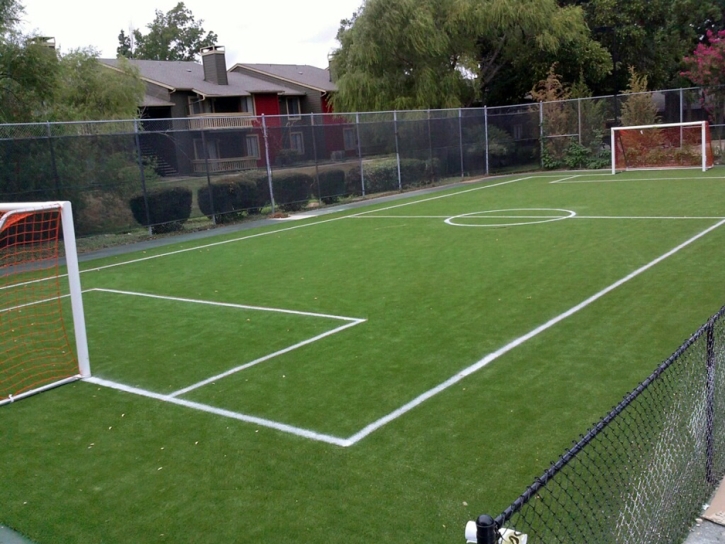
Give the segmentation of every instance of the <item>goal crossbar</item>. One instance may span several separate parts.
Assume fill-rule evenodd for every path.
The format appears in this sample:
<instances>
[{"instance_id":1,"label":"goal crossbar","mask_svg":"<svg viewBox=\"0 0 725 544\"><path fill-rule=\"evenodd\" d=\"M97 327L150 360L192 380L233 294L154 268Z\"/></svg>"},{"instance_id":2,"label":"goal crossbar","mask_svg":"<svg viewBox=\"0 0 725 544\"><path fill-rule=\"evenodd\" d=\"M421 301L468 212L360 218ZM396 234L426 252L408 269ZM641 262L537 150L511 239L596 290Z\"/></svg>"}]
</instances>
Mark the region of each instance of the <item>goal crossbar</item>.
<instances>
[{"instance_id":1,"label":"goal crossbar","mask_svg":"<svg viewBox=\"0 0 725 544\"><path fill-rule=\"evenodd\" d=\"M0 405L91 375L71 203L66 201L48 202L0 203ZM70 305L75 348L74 355L67 334L62 299L70 298ZM66 266L67 274L59 273L62 263Z\"/></svg>"},{"instance_id":2,"label":"goal crossbar","mask_svg":"<svg viewBox=\"0 0 725 544\"><path fill-rule=\"evenodd\" d=\"M698 168L704 171L713 166L713 155L709 124L706 120L689 122L613 127L611 129L612 174L620 170L645 169Z\"/></svg>"}]
</instances>

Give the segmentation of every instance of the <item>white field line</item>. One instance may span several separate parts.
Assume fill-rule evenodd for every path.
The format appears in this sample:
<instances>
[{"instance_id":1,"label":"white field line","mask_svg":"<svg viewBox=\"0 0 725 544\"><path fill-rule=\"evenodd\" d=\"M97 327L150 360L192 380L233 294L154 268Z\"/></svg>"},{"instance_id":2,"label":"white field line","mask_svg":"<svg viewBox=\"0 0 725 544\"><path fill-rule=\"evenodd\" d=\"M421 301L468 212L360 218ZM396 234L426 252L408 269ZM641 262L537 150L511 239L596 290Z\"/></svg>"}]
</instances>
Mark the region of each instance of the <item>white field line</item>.
<instances>
[{"instance_id":1,"label":"white field line","mask_svg":"<svg viewBox=\"0 0 725 544\"><path fill-rule=\"evenodd\" d=\"M723 180L725 177L721 176L706 176L697 178L689 177L669 177L647 178L623 178L618 176L614 176L610 174L595 174L593 175L608 176L608 178L599 180L585 179L581 179L562 181L560 183L568 184L569 183L601 183L624 182L653 181L660 181L664 182L669 181L689 181L693 183L706 180Z\"/></svg>"},{"instance_id":2,"label":"white field line","mask_svg":"<svg viewBox=\"0 0 725 544\"><path fill-rule=\"evenodd\" d=\"M154 259L218 246L230 243L261 237L318 225L376 212L383 211L409 205L445 198L456 196L474 191L483 190L533 178L537 176L528 176L494 184L490 184L455 192L382 208L313 222L263 232L240 237L178 250L149 256L122 262L81 270L81 273L106 269L150 260Z\"/></svg>"},{"instance_id":3,"label":"white field line","mask_svg":"<svg viewBox=\"0 0 725 544\"><path fill-rule=\"evenodd\" d=\"M12 311L35 305L41 304L49 302L53 302L64 298L71 297L67 293L66 295L62 295L39 300L10 307L0 309L0 313Z\"/></svg>"},{"instance_id":4,"label":"white field line","mask_svg":"<svg viewBox=\"0 0 725 544\"><path fill-rule=\"evenodd\" d=\"M725 217L719 216L585 216L577 215L571 219L608 219L631 220L637 220L641 219L646 220L720 220L725 219Z\"/></svg>"},{"instance_id":5,"label":"white field line","mask_svg":"<svg viewBox=\"0 0 725 544\"><path fill-rule=\"evenodd\" d=\"M549 182L551 184L561 183L575 178L581 177L581 175L574 175L570 176L559 179L554 180Z\"/></svg>"},{"instance_id":6,"label":"white field line","mask_svg":"<svg viewBox=\"0 0 725 544\"><path fill-rule=\"evenodd\" d=\"M94 288L87 291L95 291L135 296L158 299L199 304L233 308L282 313L311 317L326 318L358 323L366 320L364 319L333 315L275 308L244 305L238 304L177 297L144 293L101 288Z\"/></svg>"},{"instance_id":7,"label":"white field line","mask_svg":"<svg viewBox=\"0 0 725 544\"><path fill-rule=\"evenodd\" d=\"M400 417L434 396L449 388L508 352L593 303L615 289L653 267L681 250L707 234L725 224L725 219L703 231L659 257L595 294L568 310L486 356L481 360L459 372L455 375L437 386L427 391L391 413L368 425L348 439L351 446L378 429Z\"/></svg>"},{"instance_id":8,"label":"white field line","mask_svg":"<svg viewBox=\"0 0 725 544\"><path fill-rule=\"evenodd\" d=\"M170 397L177 397L204 386L217 381L241 371L266 361L322 339L364 322L367 320L363 319L358 319L351 322L288 347L231 369L219 374L169 394Z\"/></svg>"},{"instance_id":9,"label":"white field line","mask_svg":"<svg viewBox=\"0 0 725 544\"><path fill-rule=\"evenodd\" d=\"M723 216L586 216L577 215L565 218L567 219L609 219L632 220L640 219L649 220L718 220L725 219ZM448 219L453 216L422 216L374 215L367 215L365 216L356 216L355 219ZM518 215L492 215L480 216L472 214L470 216L476 218L487 218L496 219L500 218L513 219L549 219L558 216L540 216ZM477 212L481 214L486 212Z\"/></svg>"},{"instance_id":10,"label":"white field line","mask_svg":"<svg viewBox=\"0 0 725 544\"><path fill-rule=\"evenodd\" d=\"M218 408L200 403L177 398L130 386L94 377L84 378L83 381L97 385L121 391L178 405L220 416L234 419L273 429L308 439L327 443L338 446L346 447L350 445L348 440L285 424L257 417Z\"/></svg>"}]
</instances>

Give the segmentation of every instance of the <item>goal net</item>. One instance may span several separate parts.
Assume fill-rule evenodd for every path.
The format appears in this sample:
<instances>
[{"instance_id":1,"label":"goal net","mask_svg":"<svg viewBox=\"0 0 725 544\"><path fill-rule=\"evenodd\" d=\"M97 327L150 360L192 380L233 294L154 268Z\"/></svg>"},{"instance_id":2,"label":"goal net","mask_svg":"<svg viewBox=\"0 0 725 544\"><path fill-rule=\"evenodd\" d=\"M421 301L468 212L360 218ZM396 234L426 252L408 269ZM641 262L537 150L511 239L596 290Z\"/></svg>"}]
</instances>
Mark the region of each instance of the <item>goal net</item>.
<instances>
[{"instance_id":1,"label":"goal net","mask_svg":"<svg viewBox=\"0 0 725 544\"><path fill-rule=\"evenodd\" d=\"M71 207L69 202L0 204L0 405L90 375L90 371ZM75 338L74 344L69 340Z\"/></svg>"},{"instance_id":2,"label":"goal net","mask_svg":"<svg viewBox=\"0 0 725 544\"><path fill-rule=\"evenodd\" d=\"M611 127L612 173L625 170L642 169L700 168L704 171L713 166L714 157L712 148L709 124L705 121L694 122L623 127Z\"/></svg>"}]
</instances>

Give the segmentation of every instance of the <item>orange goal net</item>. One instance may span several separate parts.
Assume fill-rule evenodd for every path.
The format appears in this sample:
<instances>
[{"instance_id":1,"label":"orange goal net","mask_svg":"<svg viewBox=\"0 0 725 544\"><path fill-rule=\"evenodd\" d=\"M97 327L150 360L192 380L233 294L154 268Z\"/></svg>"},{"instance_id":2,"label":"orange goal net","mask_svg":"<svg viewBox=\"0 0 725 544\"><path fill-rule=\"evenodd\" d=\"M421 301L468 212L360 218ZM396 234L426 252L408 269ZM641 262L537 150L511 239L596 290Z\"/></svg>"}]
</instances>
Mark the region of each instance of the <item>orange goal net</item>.
<instances>
[{"instance_id":1,"label":"orange goal net","mask_svg":"<svg viewBox=\"0 0 725 544\"><path fill-rule=\"evenodd\" d=\"M705 121L696 122L622 127L613 127L611 136L612 156L612 174L622 170L647 169L698 168L704 171L713 166L714 160L709 124Z\"/></svg>"},{"instance_id":2,"label":"orange goal net","mask_svg":"<svg viewBox=\"0 0 725 544\"><path fill-rule=\"evenodd\" d=\"M66 202L50 203L0 204L0 404L4 404L32 394L90 374L89 369L77 259L70 204Z\"/></svg>"}]
</instances>

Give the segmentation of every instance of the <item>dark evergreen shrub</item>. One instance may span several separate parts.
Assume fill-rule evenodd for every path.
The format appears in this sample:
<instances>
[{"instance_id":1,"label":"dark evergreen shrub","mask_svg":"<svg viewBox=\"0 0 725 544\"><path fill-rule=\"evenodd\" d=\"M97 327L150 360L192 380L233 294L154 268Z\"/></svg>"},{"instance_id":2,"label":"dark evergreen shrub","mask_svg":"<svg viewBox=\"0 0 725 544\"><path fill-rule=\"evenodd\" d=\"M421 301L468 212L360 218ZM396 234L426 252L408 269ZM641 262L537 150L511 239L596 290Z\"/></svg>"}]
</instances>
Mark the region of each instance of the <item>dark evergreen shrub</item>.
<instances>
[{"instance_id":1,"label":"dark evergreen shrub","mask_svg":"<svg viewBox=\"0 0 725 544\"><path fill-rule=\"evenodd\" d=\"M148 216L150 223L147 218L143 194L133 197L129 201L129 205L136 221L144 226L151 226L153 234L177 231L183 229L183 223L190 219L193 191L184 187L174 187L172 188L157 189L148 193L147 198L149 210Z\"/></svg>"},{"instance_id":2,"label":"dark evergreen shrub","mask_svg":"<svg viewBox=\"0 0 725 544\"><path fill-rule=\"evenodd\" d=\"M199 188L197 193L199 208L210 220L214 215L216 223L232 222L243 217L245 213L255 213L261 206L257 186L253 180L237 176L233 176Z\"/></svg>"},{"instance_id":3,"label":"dark evergreen shrub","mask_svg":"<svg viewBox=\"0 0 725 544\"><path fill-rule=\"evenodd\" d=\"M318 176L319 184L319 195L322 201L326 204L330 204L338 201L341 196L345 195L347 191L346 186L345 172L340 169L333 169L319 172Z\"/></svg>"},{"instance_id":4,"label":"dark evergreen shrub","mask_svg":"<svg viewBox=\"0 0 725 544\"><path fill-rule=\"evenodd\" d=\"M310 198L313 179L310 175L297 172L290 172L276 174L273 179L273 186L275 202L281 210L288 211L296 211L304 208L308 203Z\"/></svg>"}]
</instances>

